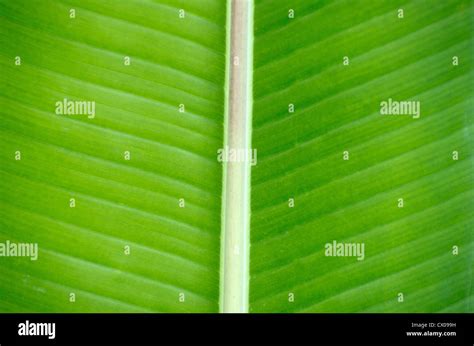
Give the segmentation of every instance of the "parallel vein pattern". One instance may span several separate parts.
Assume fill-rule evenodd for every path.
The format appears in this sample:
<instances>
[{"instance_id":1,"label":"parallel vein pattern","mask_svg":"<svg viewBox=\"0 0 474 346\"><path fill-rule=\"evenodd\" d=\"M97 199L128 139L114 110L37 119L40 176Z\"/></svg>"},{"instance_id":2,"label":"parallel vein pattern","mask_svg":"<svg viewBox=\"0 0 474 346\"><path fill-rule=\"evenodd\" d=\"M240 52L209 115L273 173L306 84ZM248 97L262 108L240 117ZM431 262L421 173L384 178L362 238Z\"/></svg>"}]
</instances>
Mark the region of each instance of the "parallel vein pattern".
<instances>
[{"instance_id":1,"label":"parallel vein pattern","mask_svg":"<svg viewBox=\"0 0 474 346\"><path fill-rule=\"evenodd\" d=\"M39 243L39 258L35 262L26 258L0 257L0 311L99 311L218 312L221 190L221 166L216 160L216 150L222 146L225 56L225 2L217 0L181 1L158 0L96 1L57 0L9 1L0 1L0 102L2 147L0 151L0 241ZM89 120L86 115L55 115L55 103L64 99L95 101L95 118ZM14 159L17 151L21 152L21 160ZM70 206L70 198L75 199L75 207Z\"/></svg>"},{"instance_id":2,"label":"parallel vein pattern","mask_svg":"<svg viewBox=\"0 0 474 346\"><path fill-rule=\"evenodd\" d=\"M252 172L251 254L250 310L254 312L396 312L474 311L472 284L474 203L473 148L473 2L459 0L437 1L373 1L359 0L312 1L296 0L284 2L261 0L256 2L255 15L253 147L258 149L259 162ZM422 117L380 115L380 102L390 99L420 101ZM362 260L349 256L327 256L326 245L334 242L365 244L365 255Z\"/></svg>"}]
</instances>

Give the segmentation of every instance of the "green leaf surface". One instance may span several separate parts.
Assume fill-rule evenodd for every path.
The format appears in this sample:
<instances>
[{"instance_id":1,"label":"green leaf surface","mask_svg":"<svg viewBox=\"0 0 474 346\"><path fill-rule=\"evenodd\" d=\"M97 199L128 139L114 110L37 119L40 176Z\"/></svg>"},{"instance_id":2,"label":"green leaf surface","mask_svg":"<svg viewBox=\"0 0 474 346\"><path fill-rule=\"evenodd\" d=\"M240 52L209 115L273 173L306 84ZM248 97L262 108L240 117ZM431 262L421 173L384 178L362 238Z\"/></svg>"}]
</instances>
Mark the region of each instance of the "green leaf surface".
<instances>
[{"instance_id":1,"label":"green leaf surface","mask_svg":"<svg viewBox=\"0 0 474 346\"><path fill-rule=\"evenodd\" d=\"M409 312L473 311L472 271L473 253L473 122L473 2L458 0L436 1L280 1L258 0L255 7L253 147L258 148L259 163L252 171L252 187L250 309L254 312ZM420 101L422 115L417 119L407 116L380 116L380 102L390 99ZM365 243L365 258L327 256L325 246L334 243ZM453 66L453 55L458 57L459 65ZM453 160L453 150L459 153L459 160ZM453 246L459 247L459 255L453 255ZM289 18L289 9L294 10L294 18ZM404 17L399 19L399 9L403 9ZM403 198L403 207L399 207L399 198ZM294 112L290 111L289 104L294 104Z\"/></svg>"},{"instance_id":2,"label":"green leaf surface","mask_svg":"<svg viewBox=\"0 0 474 346\"><path fill-rule=\"evenodd\" d=\"M252 119L252 148L258 149L258 164L251 167L251 189L246 190L248 176L242 177L242 196L251 196L249 305L251 312L473 312L474 213L473 110L474 2L470 0L254 0L254 22L241 21L254 29L253 45L245 59L253 60L253 94L253 111L229 122L232 98L233 76L247 76L246 63L237 64L230 48L244 36L231 32L226 0L0 0L0 243L38 243L38 261L25 257L0 256L0 312L218 312L222 286L222 262L226 215L222 202L223 189L231 185L225 174L227 167L216 160L216 151L227 143L232 126ZM391 100L420 102L420 117L380 114L381 102ZM56 115L57 101L95 101L95 114ZM334 243L364 245L364 253L330 256L327 249ZM230 236L229 255L247 265L246 249L236 252ZM242 207L234 196L227 196L226 208ZM246 284L245 277L231 277L232 284ZM234 214L248 221L247 214L238 208ZM246 92L250 85L238 85Z\"/></svg>"},{"instance_id":3,"label":"green leaf surface","mask_svg":"<svg viewBox=\"0 0 474 346\"><path fill-rule=\"evenodd\" d=\"M0 311L86 311L166 311L178 312L191 311L210 312L218 310L221 185L222 168L215 158L216 149L222 146L225 66L225 2L209 0L189 1L153 0L135 1L15 1L1 0L0 5L0 88L1 116L0 241L39 243L39 258L35 262L26 258L2 257L0 268ZM64 99L96 101L96 115L92 120L83 115L55 115L56 102ZM15 151L21 151L21 160L15 160ZM70 208L70 198L75 198L76 207ZM180 9L185 9L185 18L179 18ZM21 57L21 65L15 65L16 56ZM125 160L124 151L130 152L130 160ZM70 293L75 293L75 302L70 301ZM182 197L185 207L181 209L179 201ZM126 255L125 246L130 246L130 254ZM125 64L125 57L130 57L130 65ZM71 9L75 9L75 18L71 18ZM178 111L183 103L185 112Z\"/></svg>"}]
</instances>

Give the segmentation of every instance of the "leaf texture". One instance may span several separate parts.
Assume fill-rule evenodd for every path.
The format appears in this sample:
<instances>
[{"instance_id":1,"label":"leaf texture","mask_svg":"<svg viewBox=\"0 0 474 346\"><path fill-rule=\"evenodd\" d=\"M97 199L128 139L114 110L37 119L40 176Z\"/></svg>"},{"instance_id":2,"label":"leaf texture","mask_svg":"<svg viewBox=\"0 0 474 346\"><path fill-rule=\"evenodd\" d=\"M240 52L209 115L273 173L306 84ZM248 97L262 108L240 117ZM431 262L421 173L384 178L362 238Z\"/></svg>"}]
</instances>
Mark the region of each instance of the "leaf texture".
<instances>
[{"instance_id":1,"label":"leaf texture","mask_svg":"<svg viewBox=\"0 0 474 346\"><path fill-rule=\"evenodd\" d=\"M427 1L309 0L255 0L254 18L252 147L258 150L258 164L252 167L251 187L250 312L474 312L472 274L474 214L473 138L473 110L474 2L466 0ZM222 169L215 152L223 146L226 79L226 0L0 0L0 176L0 242L37 243L40 251L36 262L24 257L0 257L0 312L217 312L219 302ZM421 116L381 115L381 104L388 100L419 102ZM95 101L95 116L56 114L57 101ZM333 243L363 245L364 253L327 253Z\"/></svg>"},{"instance_id":2,"label":"leaf texture","mask_svg":"<svg viewBox=\"0 0 474 346\"><path fill-rule=\"evenodd\" d=\"M284 1L257 0L255 6L253 147L259 152L258 164L252 171L252 186L250 310L256 312L474 312L472 287L473 239L473 144L472 140L473 58L473 2L456 0L440 1ZM380 104L388 99L420 102L421 116L416 119L410 116L380 115ZM365 244L365 257L360 260L353 256L328 256L325 245L334 243ZM460 64L452 64L456 56ZM455 150L460 157L453 160Z\"/></svg>"},{"instance_id":3,"label":"leaf texture","mask_svg":"<svg viewBox=\"0 0 474 346\"><path fill-rule=\"evenodd\" d=\"M24 258L4 257L0 259L0 311L79 312L109 311L218 312L221 182L222 170L215 153L222 145L223 127L225 59L225 2L212 0L182 1L161 0L105 1L5 1L0 1L1 157L0 176L0 241L39 243L39 256L37 262ZM64 100L87 100L96 102L96 117L55 114L55 102ZM21 65L15 65L15 57L21 57ZM21 160L15 160L16 151L21 152ZM70 207L70 198L75 198L75 207ZM75 302L71 302L71 293L75 293Z\"/></svg>"}]
</instances>

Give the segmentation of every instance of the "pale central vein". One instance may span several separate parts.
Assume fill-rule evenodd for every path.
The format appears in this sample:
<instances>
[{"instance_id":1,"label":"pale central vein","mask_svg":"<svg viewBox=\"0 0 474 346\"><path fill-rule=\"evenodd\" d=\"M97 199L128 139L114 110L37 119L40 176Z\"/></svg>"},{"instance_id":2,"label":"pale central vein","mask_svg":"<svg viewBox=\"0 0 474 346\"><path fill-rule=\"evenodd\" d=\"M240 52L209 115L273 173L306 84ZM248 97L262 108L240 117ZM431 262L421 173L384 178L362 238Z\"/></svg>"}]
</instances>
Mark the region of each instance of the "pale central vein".
<instances>
[{"instance_id":1,"label":"pale central vein","mask_svg":"<svg viewBox=\"0 0 474 346\"><path fill-rule=\"evenodd\" d=\"M250 161L241 162L225 162L223 172L223 201L222 224L221 263L220 312L248 312L249 288L249 237L250 215ZM252 96L253 46L253 0L228 0L228 26L227 71L225 136L224 145L231 150L243 150L248 153L251 148Z\"/></svg>"}]
</instances>

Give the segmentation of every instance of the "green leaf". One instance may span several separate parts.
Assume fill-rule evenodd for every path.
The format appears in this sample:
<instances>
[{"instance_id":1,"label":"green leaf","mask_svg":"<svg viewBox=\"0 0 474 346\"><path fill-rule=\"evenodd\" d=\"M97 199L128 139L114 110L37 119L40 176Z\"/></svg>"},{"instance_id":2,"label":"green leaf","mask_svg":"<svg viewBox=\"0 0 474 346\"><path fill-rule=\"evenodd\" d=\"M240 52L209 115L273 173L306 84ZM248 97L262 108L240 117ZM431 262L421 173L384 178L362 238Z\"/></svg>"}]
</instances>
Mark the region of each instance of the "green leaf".
<instances>
[{"instance_id":1,"label":"green leaf","mask_svg":"<svg viewBox=\"0 0 474 346\"><path fill-rule=\"evenodd\" d=\"M239 2L215 0L0 0L0 312L199 312L240 311L263 312L473 312L472 270L474 217L473 128L473 1L431 0L308 0ZM215 156L223 146L249 146L251 131L252 147L258 150L257 165L220 163ZM383 103L392 100L420 104L420 115L381 115ZM14 256L11 252L16 243L38 244L38 257Z\"/></svg>"},{"instance_id":2,"label":"green leaf","mask_svg":"<svg viewBox=\"0 0 474 346\"><path fill-rule=\"evenodd\" d=\"M216 149L222 146L225 66L225 3L211 0L187 1L1 1L0 5L1 23L0 51L1 101L0 241L39 243L39 259L35 261L19 257L2 257L0 268L0 311L193 311L218 311L221 181L222 169L216 158ZM64 99L96 101L95 117L91 119L84 115L55 115L56 102ZM21 160L15 160L16 151L21 151ZM17 56L21 57L21 65L14 64ZM75 198L75 207L70 207L70 198ZM180 18L180 9L184 9L185 18ZM70 293L75 293L75 302L71 302ZM125 160L126 151L130 152L130 160ZM130 65L125 64L125 57L130 57ZM180 199L184 199L184 208L180 208ZM183 103L185 112L178 111Z\"/></svg>"},{"instance_id":3,"label":"green leaf","mask_svg":"<svg viewBox=\"0 0 474 346\"><path fill-rule=\"evenodd\" d=\"M255 15L253 145L258 149L259 162L252 172L252 192L250 310L256 312L406 312L473 311L472 273L474 184L472 127L473 71L473 1L302 1L280 2L256 0ZM380 116L380 103L389 99L420 101L422 115L417 119L407 116ZM365 258L326 256L326 245L332 243L365 243ZM459 66L452 66L453 55L459 58ZM459 160L453 160L453 151L459 152ZM453 246L459 247L459 255L453 255ZM294 18L288 18L289 9L294 10ZM343 65L344 57L349 57L349 65ZM399 208L398 199L403 197L403 207ZM294 112L289 111L288 104L294 104ZM289 206L289 199L294 199L294 207ZM399 9L403 9L403 18L399 18ZM350 158L344 161L345 150Z\"/></svg>"}]
</instances>

